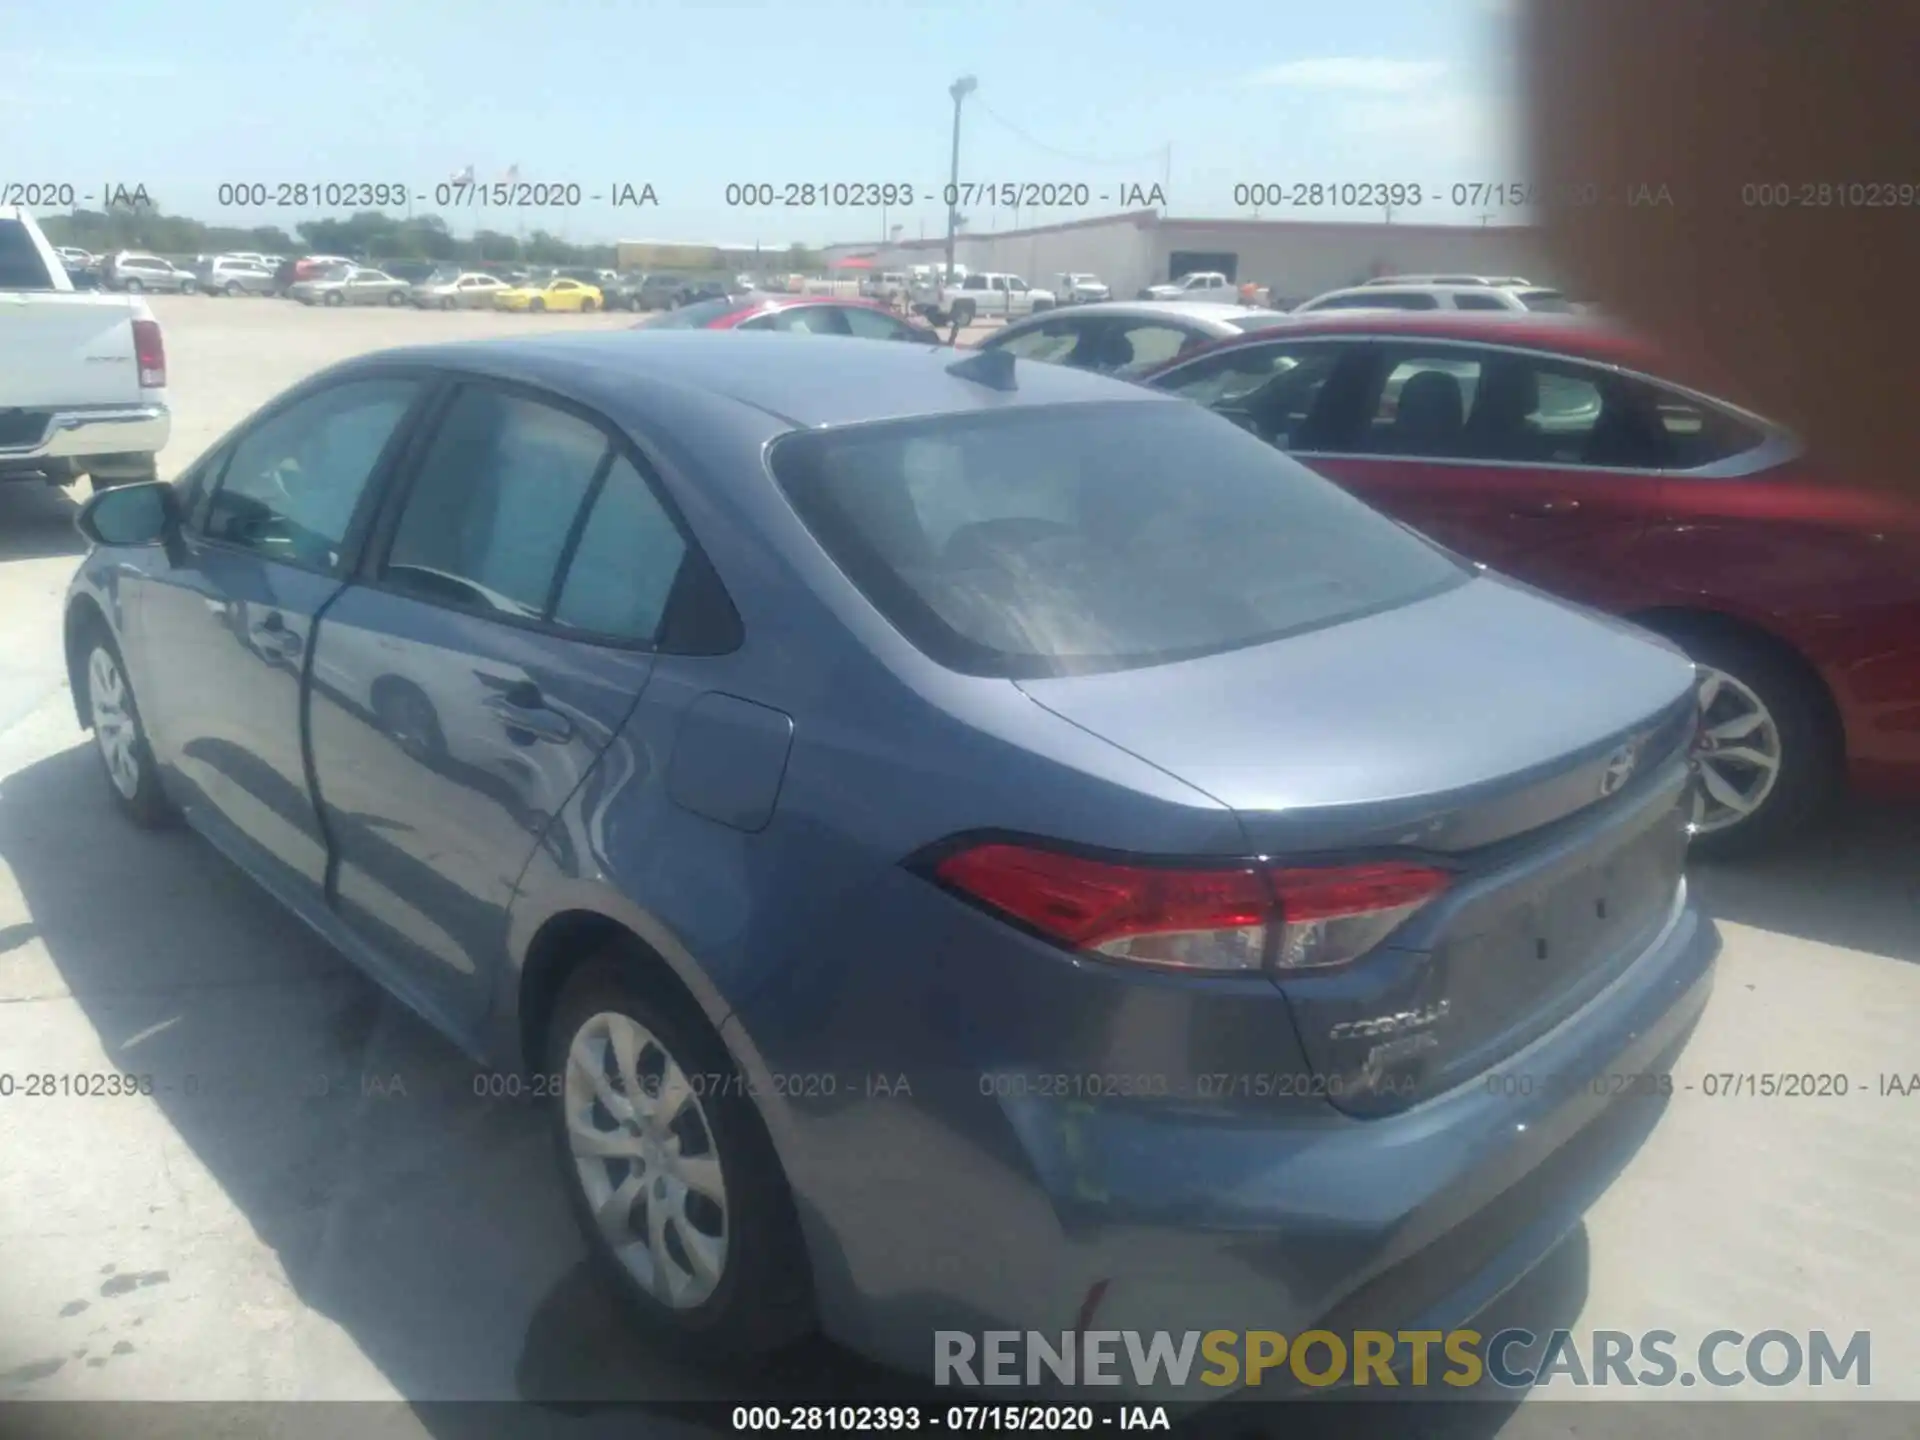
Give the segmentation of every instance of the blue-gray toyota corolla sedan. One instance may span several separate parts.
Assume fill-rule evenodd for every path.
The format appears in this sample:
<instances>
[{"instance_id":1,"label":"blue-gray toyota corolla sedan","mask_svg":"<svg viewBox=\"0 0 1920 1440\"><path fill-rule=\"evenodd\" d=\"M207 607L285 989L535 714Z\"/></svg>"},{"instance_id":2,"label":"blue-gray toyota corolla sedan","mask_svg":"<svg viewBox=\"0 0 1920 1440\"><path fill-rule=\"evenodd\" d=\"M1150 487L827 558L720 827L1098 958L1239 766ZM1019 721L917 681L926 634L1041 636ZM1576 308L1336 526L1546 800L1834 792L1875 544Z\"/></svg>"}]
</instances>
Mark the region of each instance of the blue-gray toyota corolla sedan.
<instances>
[{"instance_id":1,"label":"blue-gray toyota corolla sedan","mask_svg":"<svg viewBox=\"0 0 1920 1440\"><path fill-rule=\"evenodd\" d=\"M172 483L104 491L80 517L92 542L65 610L73 695L121 805L142 824L182 819L484 1065L516 1064L552 1105L559 1169L593 1249L659 1325L730 1348L775 1346L816 1326L872 1357L930 1372L936 1330L1442 1328L1466 1320L1556 1244L1629 1156L1708 989L1718 937L1686 898L1683 797L1696 705L1690 664L1661 643L1458 561L1199 406L1061 367L849 338L645 332L553 337L389 351L322 372L247 420Z\"/></svg>"}]
</instances>

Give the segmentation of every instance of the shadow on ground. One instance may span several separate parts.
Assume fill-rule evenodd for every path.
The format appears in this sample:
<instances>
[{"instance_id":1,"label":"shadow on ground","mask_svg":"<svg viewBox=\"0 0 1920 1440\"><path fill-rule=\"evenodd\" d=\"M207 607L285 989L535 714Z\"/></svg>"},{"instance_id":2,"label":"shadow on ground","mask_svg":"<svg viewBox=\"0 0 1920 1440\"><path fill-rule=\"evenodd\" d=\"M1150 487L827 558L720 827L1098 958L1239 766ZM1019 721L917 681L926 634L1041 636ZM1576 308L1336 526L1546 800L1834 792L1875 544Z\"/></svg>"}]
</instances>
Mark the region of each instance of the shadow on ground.
<instances>
[{"instance_id":1,"label":"shadow on ground","mask_svg":"<svg viewBox=\"0 0 1920 1440\"><path fill-rule=\"evenodd\" d=\"M1697 862L1690 867L1690 882L1704 906L1719 920L1920 964L1920 806L1855 802L1778 853L1739 862Z\"/></svg>"},{"instance_id":2,"label":"shadow on ground","mask_svg":"<svg viewBox=\"0 0 1920 1440\"><path fill-rule=\"evenodd\" d=\"M32 930L115 1066L153 1075L165 1119L276 1258L300 1305L334 1322L440 1440L492 1433L500 1412L434 1402L527 1399L564 1435L635 1423L624 1401L707 1398L785 1402L914 1394L901 1380L820 1341L749 1366L696 1365L646 1336L589 1276L551 1165L545 1130L531 1105L478 1095L487 1077L302 929L204 844L185 832L138 833L112 809L92 751L79 745L22 769L0 783L0 851L21 889ZM1701 890L1726 918L1914 959L1915 831L1913 812L1851 819L1809 852L1748 868L1702 867ZM1587 1291L1586 1235L1579 1230L1480 1322L1483 1334L1513 1324L1541 1333L1573 1324ZM1301 1432L1302 1424L1352 1436L1409 1434L1404 1406L1343 1405L1325 1422L1237 1409L1193 1422L1211 1436ZM1491 1437L1516 1417L1513 1403L1497 1393L1488 1403L1458 1403L1420 1421L1419 1433ZM0 968L25 952L26 933L0 955Z\"/></svg>"},{"instance_id":3,"label":"shadow on ground","mask_svg":"<svg viewBox=\"0 0 1920 1440\"><path fill-rule=\"evenodd\" d=\"M64 489L49 486L39 479L0 482L0 562L61 556L80 556L87 546L73 525L80 505L91 496L91 484L84 480Z\"/></svg>"}]
</instances>

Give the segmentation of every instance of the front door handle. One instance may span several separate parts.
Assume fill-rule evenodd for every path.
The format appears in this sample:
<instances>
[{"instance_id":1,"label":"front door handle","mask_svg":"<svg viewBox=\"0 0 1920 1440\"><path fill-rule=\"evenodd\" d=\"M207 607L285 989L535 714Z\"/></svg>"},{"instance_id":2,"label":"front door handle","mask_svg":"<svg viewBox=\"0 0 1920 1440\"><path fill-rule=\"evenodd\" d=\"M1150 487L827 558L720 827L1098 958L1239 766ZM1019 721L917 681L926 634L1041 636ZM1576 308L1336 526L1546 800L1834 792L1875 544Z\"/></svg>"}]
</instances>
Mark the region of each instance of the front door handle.
<instances>
[{"instance_id":1,"label":"front door handle","mask_svg":"<svg viewBox=\"0 0 1920 1440\"><path fill-rule=\"evenodd\" d=\"M567 717L544 705L536 688L529 696L517 685L509 694L489 696L485 703L508 730L528 734L538 739L556 743L564 743L572 738L573 726Z\"/></svg>"}]
</instances>

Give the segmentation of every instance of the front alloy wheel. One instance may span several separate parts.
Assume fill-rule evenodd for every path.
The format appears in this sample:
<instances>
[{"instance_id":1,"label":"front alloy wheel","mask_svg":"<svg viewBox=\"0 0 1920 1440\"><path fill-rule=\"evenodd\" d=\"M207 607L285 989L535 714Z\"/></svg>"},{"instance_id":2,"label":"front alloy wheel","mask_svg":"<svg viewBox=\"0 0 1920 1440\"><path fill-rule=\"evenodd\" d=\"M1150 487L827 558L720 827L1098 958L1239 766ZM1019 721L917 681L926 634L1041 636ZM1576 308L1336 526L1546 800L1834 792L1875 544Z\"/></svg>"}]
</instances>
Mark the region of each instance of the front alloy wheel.
<instances>
[{"instance_id":1,"label":"front alloy wheel","mask_svg":"<svg viewBox=\"0 0 1920 1440\"><path fill-rule=\"evenodd\" d=\"M589 1018L572 1041L563 1082L568 1140L583 1195L609 1248L638 1286L669 1310L692 1310L715 1293L728 1264L730 1238L727 1188L712 1128L693 1082L659 1038L632 1016L605 1010Z\"/></svg>"},{"instance_id":2,"label":"front alloy wheel","mask_svg":"<svg viewBox=\"0 0 1920 1440\"><path fill-rule=\"evenodd\" d=\"M1700 721L1692 756L1696 780L1690 830L1697 838L1729 830L1757 812L1772 795L1781 770L1782 744L1778 726L1760 695L1734 675L1702 665L1698 695Z\"/></svg>"}]
</instances>

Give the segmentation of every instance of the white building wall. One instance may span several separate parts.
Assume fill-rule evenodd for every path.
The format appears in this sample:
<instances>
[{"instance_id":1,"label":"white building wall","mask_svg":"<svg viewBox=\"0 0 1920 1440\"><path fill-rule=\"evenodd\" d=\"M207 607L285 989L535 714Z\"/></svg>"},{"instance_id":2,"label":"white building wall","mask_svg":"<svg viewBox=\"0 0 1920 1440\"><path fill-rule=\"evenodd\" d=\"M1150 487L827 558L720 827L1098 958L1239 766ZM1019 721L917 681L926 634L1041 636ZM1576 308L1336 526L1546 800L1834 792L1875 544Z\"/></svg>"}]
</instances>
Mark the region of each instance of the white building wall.
<instances>
[{"instance_id":1,"label":"white building wall","mask_svg":"<svg viewBox=\"0 0 1920 1440\"><path fill-rule=\"evenodd\" d=\"M1532 228L1164 219L1144 212L1050 227L957 237L955 259L971 269L1012 272L1038 287L1051 288L1060 273L1073 271L1097 273L1119 299L1131 299L1145 286L1174 279L1172 257L1177 253L1231 255L1235 279L1268 285L1275 299L1295 302L1384 273L1436 273L1513 274L1550 286L1560 278ZM876 254L874 268L890 270L944 262L944 239L929 239L887 247L833 247Z\"/></svg>"}]
</instances>

